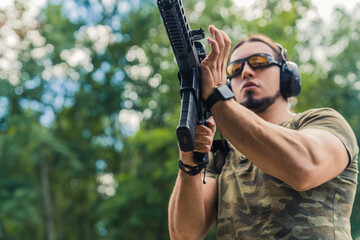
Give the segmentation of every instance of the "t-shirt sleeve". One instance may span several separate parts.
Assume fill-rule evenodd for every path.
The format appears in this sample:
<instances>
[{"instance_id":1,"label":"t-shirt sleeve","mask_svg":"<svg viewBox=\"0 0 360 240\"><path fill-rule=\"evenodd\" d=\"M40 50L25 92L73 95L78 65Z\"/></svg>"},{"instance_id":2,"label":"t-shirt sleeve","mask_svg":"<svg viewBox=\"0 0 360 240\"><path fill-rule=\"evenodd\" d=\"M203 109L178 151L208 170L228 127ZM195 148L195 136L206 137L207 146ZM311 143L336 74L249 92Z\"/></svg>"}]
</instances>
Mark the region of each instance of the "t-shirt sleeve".
<instances>
[{"instance_id":1,"label":"t-shirt sleeve","mask_svg":"<svg viewBox=\"0 0 360 240\"><path fill-rule=\"evenodd\" d=\"M301 115L297 122L297 126L294 127L298 130L309 128L313 128L322 129L331 133L340 139L344 145L350 157L350 163L356 160L359 151L356 138L354 133L350 126L340 113L334 110L329 108L321 108L319 109L313 109L308 111Z\"/></svg>"}]
</instances>

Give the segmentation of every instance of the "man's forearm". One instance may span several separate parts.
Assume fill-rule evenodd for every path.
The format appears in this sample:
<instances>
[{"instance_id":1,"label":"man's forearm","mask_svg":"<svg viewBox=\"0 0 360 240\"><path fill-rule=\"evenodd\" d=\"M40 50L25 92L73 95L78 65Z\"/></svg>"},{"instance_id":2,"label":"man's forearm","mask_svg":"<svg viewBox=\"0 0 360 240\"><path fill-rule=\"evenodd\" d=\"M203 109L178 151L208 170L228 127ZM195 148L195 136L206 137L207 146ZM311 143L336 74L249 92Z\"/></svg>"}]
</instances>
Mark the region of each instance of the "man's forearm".
<instances>
[{"instance_id":1,"label":"man's forearm","mask_svg":"<svg viewBox=\"0 0 360 240\"><path fill-rule=\"evenodd\" d=\"M292 186L296 186L300 179L305 179L306 169L311 167L312 162L312 149L317 147L316 142L309 138L300 133L290 129L285 129L265 121L257 116L249 110L241 106L234 101L233 102L227 101L213 106L213 113L215 120L220 130L235 147L246 156L263 171L283 181Z\"/></svg>"},{"instance_id":2,"label":"man's forearm","mask_svg":"<svg viewBox=\"0 0 360 240\"><path fill-rule=\"evenodd\" d=\"M204 202L202 176L201 174L190 176L180 170L179 172L174 189L170 199L168 212L169 216L169 228L171 239L198 239L202 238L206 227L206 218Z\"/></svg>"}]
</instances>

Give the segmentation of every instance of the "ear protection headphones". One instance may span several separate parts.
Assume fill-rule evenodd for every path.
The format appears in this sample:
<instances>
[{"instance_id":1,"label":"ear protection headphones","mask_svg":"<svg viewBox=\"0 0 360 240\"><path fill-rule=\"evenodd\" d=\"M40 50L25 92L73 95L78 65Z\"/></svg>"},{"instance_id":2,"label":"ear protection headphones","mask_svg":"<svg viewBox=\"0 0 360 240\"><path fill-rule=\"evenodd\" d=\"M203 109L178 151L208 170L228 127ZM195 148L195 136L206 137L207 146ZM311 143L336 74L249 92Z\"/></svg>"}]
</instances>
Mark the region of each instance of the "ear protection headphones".
<instances>
[{"instance_id":1,"label":"ear protection headphones","mask_svg":"<svg viewBox=\"0 0 360 240\"><path fill-rule=\"evenodd\" d=\"M297 96L300 93L301 89L301 75L298 67L296 63L289 61L287 61L287 50L282 47L279 43L276 43L280 50L282 61L282 63L280 75L280 91L284 98L286 99L293 96ZM227 86L232 90L231 86L231 82L230 79L227 79Z\"/></svg>"},{"instance_id":2,"label":"ear protection headphones","mask_svg":"<svg viewBox=\"0 0 360 240\"><path fill-rule=\"evenodd\" d=\"M289 61L287 61L287 50L283 48L280 44L277 43L278 46L281 52L282 61L283 61L280 74L280 91L281 93L284 97L286 99L289 97L296 96L300 93L301 89L301 75L298 67L296 63Z\"/></svg>"}]
</instances>

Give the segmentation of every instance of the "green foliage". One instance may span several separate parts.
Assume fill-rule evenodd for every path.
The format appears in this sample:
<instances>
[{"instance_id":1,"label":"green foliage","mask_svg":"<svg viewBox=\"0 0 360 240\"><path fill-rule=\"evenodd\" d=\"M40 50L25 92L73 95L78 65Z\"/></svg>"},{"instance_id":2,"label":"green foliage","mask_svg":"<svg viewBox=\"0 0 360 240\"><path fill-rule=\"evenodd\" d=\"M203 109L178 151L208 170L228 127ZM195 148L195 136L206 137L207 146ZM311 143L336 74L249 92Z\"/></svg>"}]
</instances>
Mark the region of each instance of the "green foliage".
<instances>
[{"instance_id":1,"label":"green foliage","mask_svg":"<svg viewBox=\"0 0 360 240\"><path fill-rule=\"evenodd\" d=\"M153 1L118 1L113 5L107 1L91 1L83 0L70 7L48 3L36 19L37 25L24 25L15 31L20 41L17 60L20 66L18 82L10 81L11 72L0 66L0 144L0 239L55 239L111 239L168 239L167 218L168 201L176 178L178 153L175 131L180 109L179 83L176 75L177 68L169 42L156 5ZM193 1L183 0L191 29L204 27L206 34L208 25L212 24L228 33L233 43L250 33L262 33L268 35L288 49L290 59L298 63L302 72L303 90L294 107L295 111L303 111L309 108L326 106L335 108L348 120L358 137L360 136L360 114L358 106L360 85L358 80L360 52L358 41L360 32L359 19L353 16L360 10L358 5L351 14L342 9L336 9L331 28L320 19L307 17L314 9L309 0L273 1L257 0L251 9L240 8L232 1ZM351 220L353 238L360 237L360 197L358 193ZM30 41L27 32L38 32L44 40ZM25 2L17 1L18 8L26 12ZM214 228L205 239L215 239L216 233ZM46 53L37 57L36 52L46 48ZM323 57L319 58L319 49Z\"/></svg>"}]
</instances>

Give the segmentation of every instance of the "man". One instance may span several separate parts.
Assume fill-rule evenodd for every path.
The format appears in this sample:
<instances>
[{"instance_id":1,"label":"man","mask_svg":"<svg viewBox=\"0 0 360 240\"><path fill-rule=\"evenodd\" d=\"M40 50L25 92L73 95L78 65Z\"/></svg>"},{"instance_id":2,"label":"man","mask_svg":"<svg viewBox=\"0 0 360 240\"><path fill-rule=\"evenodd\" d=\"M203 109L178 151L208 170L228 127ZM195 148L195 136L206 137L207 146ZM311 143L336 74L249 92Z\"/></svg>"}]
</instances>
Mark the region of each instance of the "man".
<instances>
[{"instance_id":1,"label":"man","mask_svg":"<svg viewBox=\"0 0 360 240\"><path fill-rule=\"evenodd\" d=\"M228 68L231 80L231 86L235 97L208 102L219 88L226 88L226 66L231 44L227 34L210 25L209 30L213 38L206 38L212 50L202 64L202 95L215 120L208 120L206 126L197 126L195 150L199 152L210 152L216 125L229 141L230 149L226 154L218 150L208 166L206 184L202 184L202 173L191 175L187 174L189 168L199 169L194 162L193 153L180 151L179 172L169 205L169 231L172 239L203 239L216 221L218 239L351 239L349 220L355 195L357 180L357 161L358 147L353 132L341 115L331 109L312 109L303 113L295 114L288 110L287 95L280 83L286 62L284 50L265 36L256 36L243 40L236 45L231 55Z\"/></svg>"}]
</instances>

